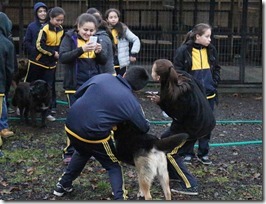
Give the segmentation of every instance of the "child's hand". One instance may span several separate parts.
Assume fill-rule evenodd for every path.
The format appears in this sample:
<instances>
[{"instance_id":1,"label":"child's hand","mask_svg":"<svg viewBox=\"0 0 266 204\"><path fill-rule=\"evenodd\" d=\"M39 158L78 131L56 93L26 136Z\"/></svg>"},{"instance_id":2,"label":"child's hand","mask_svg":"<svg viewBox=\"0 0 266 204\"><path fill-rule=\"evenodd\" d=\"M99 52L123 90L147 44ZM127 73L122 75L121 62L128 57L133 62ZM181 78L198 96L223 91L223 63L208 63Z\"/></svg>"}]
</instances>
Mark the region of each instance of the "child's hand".
<instances>
[{"instance_id":1,"label":"child's hand","mask_svg":"<svg viewBox=\"0 0 266 204\"><path fill-rule=\"evenodd\" d=\"M97 44L93 43L87 43L83 45L82 48L84 52L88 52L93 51L96 49Z\"/></svg>"},{"instance_id":2,"label":"child's hand","mask_svg":"<svg viewBox=\"0 0 266 204\"><path fill-rule=\"evenodd\" d=\"M155 94L151 94L153 95L149 95L146 97L150 98L151 101L157 103L159 103L160 99L160 96Z\"/></svg>"},{"instance_id":3,"label":"child's hand","mask_svg":"<svg viewBox=\"0 0 266 204\"><path fill-rule=\"evenodd\" d=\"M100 53L102 49L102 48L101 44L98 43L96 44L95 53Z\"/></svg>"},{"instance_id":4,"label":"child's hand","mask_svg":"<svg viewBox=\"0 0 266 204\"><path fill-rule=\"evenodd\" d=\"M136 57L130 56L129 58L130 62L135 62L136 61Z\"/></svg>"}]
</instances>

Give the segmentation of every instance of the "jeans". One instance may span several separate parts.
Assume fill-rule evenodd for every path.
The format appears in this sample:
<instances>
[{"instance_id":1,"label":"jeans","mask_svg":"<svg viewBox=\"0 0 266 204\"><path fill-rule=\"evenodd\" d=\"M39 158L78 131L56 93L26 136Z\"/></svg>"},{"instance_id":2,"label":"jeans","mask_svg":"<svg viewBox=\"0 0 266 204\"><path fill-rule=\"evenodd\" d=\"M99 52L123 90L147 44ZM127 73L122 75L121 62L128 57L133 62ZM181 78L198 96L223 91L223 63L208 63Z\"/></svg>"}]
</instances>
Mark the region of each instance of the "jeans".
<instances>
[{"instance_id":1,"label":"jeans","mask_svg":"<svg viewBox=\"0 0 266 204\"><path fill-rule=\"evenodd\" d=\"M1 97L3 96L0 96L0 100L2 100L0 104L1 104L1 107L0 108L2 109L1 114L2 112L1 116L0 123L0 131L4 129L7 129L8 127L8 114L7 109L6 100L5 96Z\"/></svg>"}]
</instances>

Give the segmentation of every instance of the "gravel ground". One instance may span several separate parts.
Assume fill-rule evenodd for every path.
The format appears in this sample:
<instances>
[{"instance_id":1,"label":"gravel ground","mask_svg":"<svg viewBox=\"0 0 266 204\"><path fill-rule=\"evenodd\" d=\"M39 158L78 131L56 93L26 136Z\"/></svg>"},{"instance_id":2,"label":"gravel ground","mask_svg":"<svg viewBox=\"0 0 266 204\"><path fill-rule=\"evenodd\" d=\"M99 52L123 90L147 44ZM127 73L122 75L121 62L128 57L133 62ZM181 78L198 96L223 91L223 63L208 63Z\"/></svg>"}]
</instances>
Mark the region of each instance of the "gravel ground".
<instances>
[{"instance_id":1,"label":"gravel ground","mask_svg":"<svg viewBox=\"0 0 266 204\"><path fill-rule=\"evenodd\" d=\"M250 201L259 201L263 200L263 148L262 141L263 131L262 127L263 111L263 101L262 94L219 94L219 104L215 109L215 113L217 124L212 133L210 155L213 164L209 166L202 165L196 161L188 167L197 178L199 182L199 196L188 196L176 194L171 195L173 200L184 201L237 201L241 200ZM60 176L64 168L61 157L62 149L65 145L65 134L63 130L64 118L66 117L67 107L63 102L58 105L57 115L58 121L54 122L48 122L48 127L43 129L28 127L19 123L19 121L10 119L11 128L16 132L15 136L4 140L3 150L5 157L0 159L0 199L7 200L52 200L69 201L73 200L77 201L82 200L108 200L112 199L109 189L97 191L100 185L99 183L105 181L101 176L106 174L97 164L92 162L88 163L86 168L81 176L75 182L75 193L60 198L53 196L52 191L57 180ZM152 122L150 132L159 136L168 125L166 121L170 121L170 118L165 118L161 110L146 97L145 91L156 91L156 88L149 87L137 94L147 118ZM126 187L129 191L129 200L135 200L138 187L134 168L126 165L124 170L125 176ZM160 186L156 180L152 188L152 195L157 200L164 199Z\"/></svg>"}]
</instances>

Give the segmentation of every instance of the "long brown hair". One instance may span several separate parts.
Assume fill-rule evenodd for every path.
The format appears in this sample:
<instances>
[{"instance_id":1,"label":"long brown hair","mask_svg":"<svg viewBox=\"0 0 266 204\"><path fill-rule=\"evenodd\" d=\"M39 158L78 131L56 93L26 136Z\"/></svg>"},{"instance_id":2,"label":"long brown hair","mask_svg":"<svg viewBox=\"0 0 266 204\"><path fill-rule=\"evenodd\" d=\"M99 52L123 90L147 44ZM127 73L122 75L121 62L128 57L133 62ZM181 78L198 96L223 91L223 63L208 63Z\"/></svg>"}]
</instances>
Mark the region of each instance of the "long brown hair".
<instances>
[{"instance_id":1,"label":"long brown hair","mask_svg":"<svg viewBox=\"0 0 266 204\"><path fill-rule=\"evenodd\" d=\"M160 76L161 89L160 94L160 100L163 101L167 100L169 103L173 103L183 94L192 89L189 83L187 83L191 80L180 73L177 73L171 61L166 59L159 59L155 61L154 61L156 74Z\"/></svg>"},{"instance_id":2,"label":"long brown hair","mask_svg":"<svg viewBox=\"0 0 266 204\"><path fill-rule=\"evenodd\" d=\"M202 36L205 32L206 30L211 29L212 29L210 25L205 23L198 23L200 24L196 24L186 35L185 39L183 43L185 43L189 41L190 41L194 42L196 39L196 35Z\"/></svg>"}]
</instances>

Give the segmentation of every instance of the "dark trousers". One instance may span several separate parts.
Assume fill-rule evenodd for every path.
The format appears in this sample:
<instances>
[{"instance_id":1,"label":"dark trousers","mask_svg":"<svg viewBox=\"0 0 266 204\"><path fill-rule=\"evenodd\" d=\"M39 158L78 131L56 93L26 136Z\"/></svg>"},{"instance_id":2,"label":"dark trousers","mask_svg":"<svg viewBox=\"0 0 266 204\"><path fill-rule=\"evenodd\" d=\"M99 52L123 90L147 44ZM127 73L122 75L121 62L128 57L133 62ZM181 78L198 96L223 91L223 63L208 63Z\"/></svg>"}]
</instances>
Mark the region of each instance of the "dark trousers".
<instances>
[{"instance_id":1,"label":"dark trousers","mask_svg":"<svg viewBox=\"0 0 266 204\"><path fill-rule=\"evenodd\" d=\"M47 69L32 63L29 60L27 72L24 81L28 82L32 82L39 79L46 81L49 85L51 87L52 97L50 105L50 109L52 108L56 108L56 95L55 82L56 72L56 68L52 69Z\"/></svg>"},{"instance_id":2,"label":"dark trousers","mask_svg":"<svg viewBox=\"0 0 266 204\"><path fill-rule=\"evenodd\" d=\"M126 71L126 68L128 67L124 67L120 68L115 68L116 74L119 75L123 76Z\"/></svg>"},{"instance_id":3,"label":"dark trousers","mask_svg":"<svg viewBox=\"0 0 266 204\"><path fill-rule=\"evenodd\" d=\"M183 142L183 143L173 149L171 152L167 153L168 170L170 179L176 179L181 180L181 183L180 183L183 188L188 188L192 187L197 186L197 182L196 178L192 175L184 164L183 162L183 158L178 154L179 150L183 146L185 142ZM163 138L179 133L180 132L172 132L169 127L161 136Z\"/></svg>"},{"instance_id":4,"label":"dark trousers","mask_svg":"<svg viewBox=\"0 0 266 204\"><path fill-rule=\"evenodd\" d=\"M67 136L66 143L67 145L66 146L63 150L63 156L64 158L71 157L72 157L72 156L74 153L75 149L71 143L71 142ZM74 93L66 93L66 95L68 103L69 108L70 108L72 104L76 101L76 98L74 97Z\"/></svg>"},{"instance_id":5,"label":"dark trousers","mask_svg":"<svg viewBox=\"0 0 266 204\"><path fill-rule=\"evenodd\" d=\"M80 174L84 168L87 162L91 156L94 156L108 172L110 182L112 189L113 194L114 192L114 200L122 200L126 199L126 192L124 188L122 169L118 160L114 155L115 148L112 139L95 144L87 143L79 140L72 136L67 133L72 145L73 145L76 150L75 151L70 162L61 178L59 180L60 184L61 184L65 187L72 185L72 183Z\"/></svg>"},{"instance_id":6,"label":"dark trousers","mask_svg":"<svg viewBox=\"0 0 266 204\"><path fill-rule=\"evenodd\" d=\"M179 155L182 156L190 156L195 157L194 147L196 142L198 141L198 148L197 155L200 159L201 158L208 155L209 151L209 142L211 137L211 133L209 133L209 134L203 137L196 140L191 140L186 142L179 151ZM215 98L211 98L213 99L209 99L208 101L210 105L212 110L214 110Z\"/></svg>"}]
</instances>

